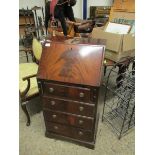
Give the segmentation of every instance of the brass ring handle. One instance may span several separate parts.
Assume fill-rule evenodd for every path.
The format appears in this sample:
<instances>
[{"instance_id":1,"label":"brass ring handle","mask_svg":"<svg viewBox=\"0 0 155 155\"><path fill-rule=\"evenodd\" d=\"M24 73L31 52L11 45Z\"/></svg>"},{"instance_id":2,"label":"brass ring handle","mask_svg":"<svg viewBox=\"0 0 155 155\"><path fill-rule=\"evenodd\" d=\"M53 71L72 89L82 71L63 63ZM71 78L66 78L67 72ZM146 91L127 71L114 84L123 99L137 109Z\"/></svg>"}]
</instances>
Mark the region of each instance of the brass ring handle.
<instances>
[{"instance_id":1,"label":"brass ring handle","mask_svg":"<svg viewBox=\"0 0 155 155\"><path fill-rule=\"evenodd\" d=\"M49 92L52 93L54 92L54 88L49 88Z\"/></svg>"},{"instance_id":2,"label":"brass ring handle","mask_svg":"<svg viewBox=\"0 0 155 155\"><path fill-rule=\"evenodd\" d=\"M79 120L79 123L80 125L83 124L84 121L83 120Z\"/></svg>"},{"instance_id":3,"label":"brass ring handle","mask_svg":"<svg viewBox=\"0 0 155 155\"><path fill-rule=\"evenodd\" d=\"M57 130L59 128L56 126L54 126L54 129Z\"/></svg>"},{"instance_id":4,"label":"brass ring handle","mask_svg":"<svg viewBox=\"0 0 155 155\"><path fill-rule=\"evenodd\" d=\"M78 134L81 136L83 135L83 131L82 133L80 130Z\"/></svg>"},{"instance_id":5,"label":"brass ring handle","mask_svg":"<svg viewBox=\"0 0 155 155\"><path fill-rule=\"evenodd\" d=\"M82 91L79 95L81 98L84 97L84 93Z\"/></svg>"},{"instance_id":6,"label":"brass ring handle","mask_svg":"<svg viewBox=\"0 0 155 155\"><path fill-rule=\"evenodd\" d=\"M55 101L51 101L51 103L50 101L51 105L55 105Z\"/></svg>"},{"instance_id":7,"label":"brass ring handle","mask_svg":"<svg viewBox=\"0 0 155 155\"><path fill-rule=\"evenodd\" d=\"M56 118L58 116L54 114L54 115L51 116L54 118Z\"/></svg>"},{"instance_id":8,"label":"brass ring handle","mask_svg":"<svg viewBox=\"0 0 155 155\"><path fill-rule=\"evenodd\" d=\"M79 109L81 111L85 110L84 109L84 107L80 106Z\"/></svg>"}]
</instances>

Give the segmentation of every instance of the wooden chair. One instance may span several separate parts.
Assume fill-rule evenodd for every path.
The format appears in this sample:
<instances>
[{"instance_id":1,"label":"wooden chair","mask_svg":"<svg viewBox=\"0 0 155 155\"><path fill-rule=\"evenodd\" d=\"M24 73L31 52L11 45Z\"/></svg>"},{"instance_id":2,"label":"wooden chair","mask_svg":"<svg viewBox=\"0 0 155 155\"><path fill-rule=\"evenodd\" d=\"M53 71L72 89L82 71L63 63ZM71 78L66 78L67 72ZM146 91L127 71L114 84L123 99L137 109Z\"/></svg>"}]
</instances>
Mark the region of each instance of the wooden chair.
<instances>
[{"instance_id":1,"label":"wooden chair","mask_svg":"<svg viewBox=\"0 0 155 155\"><path fill-rule=\"evenodd\" d=\"M31 121L30 120L30 116L27 109L26 104L27 106L28 101L35 97L39 95L39 92L36 77L38 69L38 63L40 59L42 51L42 46L40 42L35 38L33 38L32 47L33 54L35 58L36 62L28 63L20 63L19 66L19 91L21 107L24 112L25 113L27 118L27 122L26 125L29 126Z\"/></svg>"}]
</instances>

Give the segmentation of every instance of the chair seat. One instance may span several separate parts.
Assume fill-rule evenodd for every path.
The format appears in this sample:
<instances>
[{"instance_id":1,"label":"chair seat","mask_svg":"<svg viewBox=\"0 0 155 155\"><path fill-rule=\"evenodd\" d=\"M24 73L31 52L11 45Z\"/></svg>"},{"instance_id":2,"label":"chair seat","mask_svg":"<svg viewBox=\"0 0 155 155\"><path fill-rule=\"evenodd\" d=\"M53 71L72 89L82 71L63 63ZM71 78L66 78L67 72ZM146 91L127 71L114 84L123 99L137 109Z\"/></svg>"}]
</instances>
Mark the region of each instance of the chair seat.
<instances>
[{"instance_id":1,"label":"chair seat","mask_svg":"<svg viewBox=\"0 0 155 155\"><path fill-rule=\"evenodd\" d=\"M23 77L35 74L37 74L38 69L38 65L34 63L23 63L19 64L19 90L21 94L24 93L28 85L28 84L27 80L23 81L22 79ZM26 97L29 97L34 95L38 93L39 92L37 82L36 77L34 77L30 79L30 88L27 94L26 93Z\"/></svg>"}]
</instances>

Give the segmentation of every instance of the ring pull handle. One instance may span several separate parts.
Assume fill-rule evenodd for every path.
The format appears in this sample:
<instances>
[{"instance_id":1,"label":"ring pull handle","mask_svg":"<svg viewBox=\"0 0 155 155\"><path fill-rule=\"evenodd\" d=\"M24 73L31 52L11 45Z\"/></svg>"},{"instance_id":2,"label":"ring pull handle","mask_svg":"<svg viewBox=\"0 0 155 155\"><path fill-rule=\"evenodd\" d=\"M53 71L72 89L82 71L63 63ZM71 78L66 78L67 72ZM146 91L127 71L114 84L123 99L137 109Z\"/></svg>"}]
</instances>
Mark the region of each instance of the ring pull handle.
<instances>
[{"instance_id":1,"label":"ring pull handle","mask_svg":"<svg viewBox=\"0 0 155 155\"><path fill-rule=\"evenodd\" d=\"M49 92L52 93L54 92L54 88L49 88Z\"/></svg>"},{"instance_id":2,"label":"ring pull handle","mask_svg":"<svg viewBox=\"0 0 155 155\"><path fill-rule=\"evenodd\" d=\"M82 92L79 94L80 98L83 98L84 97L84 93Z\"/></svg>"},{"instance_id":3,"label":"ring pull handle","mask_svg":"<svg viewBox=\"0 0 155 155\"><path fill-rule=\"evenodd\" d=\"M82 133L80 130L78 134L81 136L83 135L83 131Z\"/></svg>"},{"instance_id":4,"label":"ring pull handle","mask_svg":"<svg viewBox=\"0 0 155 155\"><path fill-rule=\"evenodd\" d=\"M58 116L54 114L53 116L52 114L52 118L56 118Z\"/></svg>"},{"instance_id":5,"label":"ring pull handle","mask_svg":"<svg viewBox=\"0 0 155 155\"><path fill-rule=\"evenodd\" d=\"M83 124L84 121L83 120L79 120L79 123L80 125Z\"/></svg>"},{"instance_id":6,"label":"ring pull handle","mask_svg":"<svg viewBox=\"0 0 155 155\"><path fill-rule=\"evenodd\" d=\"M85 110L84 109L84 107L80 106L79 109L81 111Z\"/></svg>"},{"instance_id":7,"label":"ring pull handle","mask_svg":"<svg viewBox=\"0 0 155 155\"><path fill-rule=\"evenodd\" d=\"M56 126L53 127L55 128L53 129L58 130L58 127Z\"/></svg>"},{"instance_id":8,"label":"ring pull handle","mask_svg":"<svg viewBox=\"0 0 155 155\"><path fill-rule=\"evenodd\" d=\"M53 107L55 105L55 101L52 101L50 102Z\"/></svg>"}]
</instances>

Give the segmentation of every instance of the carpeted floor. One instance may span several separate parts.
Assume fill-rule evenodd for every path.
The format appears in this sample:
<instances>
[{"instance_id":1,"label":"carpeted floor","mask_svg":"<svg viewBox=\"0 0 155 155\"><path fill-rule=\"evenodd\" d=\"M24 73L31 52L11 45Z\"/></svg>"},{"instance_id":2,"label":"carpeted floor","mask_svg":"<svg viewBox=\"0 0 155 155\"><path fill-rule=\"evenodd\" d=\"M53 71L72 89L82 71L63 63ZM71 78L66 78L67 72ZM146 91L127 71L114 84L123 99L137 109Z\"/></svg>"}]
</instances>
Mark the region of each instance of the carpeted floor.
<instances>
[{"instance_id":1,"label":"carpeted floor","mask_svg":"<svg viewBox=\"0 0 155 155\"><path fill-rule=\"evenodd\" d=\"M111 129L111 128L108 127L106 122L101 123L100 119L99 123L95 148L94 150L89 149L85 147L65 141L58 140L47 138L45 136L45 128L41 105L39 98L37 98L31 101L30 101L28 105L29 111L31 115L31 124L28 128L26 125L26 117L20 107L19 112L20 115L19 122L20 131L19 136L19 154L22 155L134 155L135 153L135 136L134 129L128 134L121 138L121 140L118 140L118 138ZM100 102L100 108L102 112L102 103L104 102L101 102L103 98L103 88L101 88ZM22 59L21 62L23 62Z\"/></svg>"}]
</instances>

